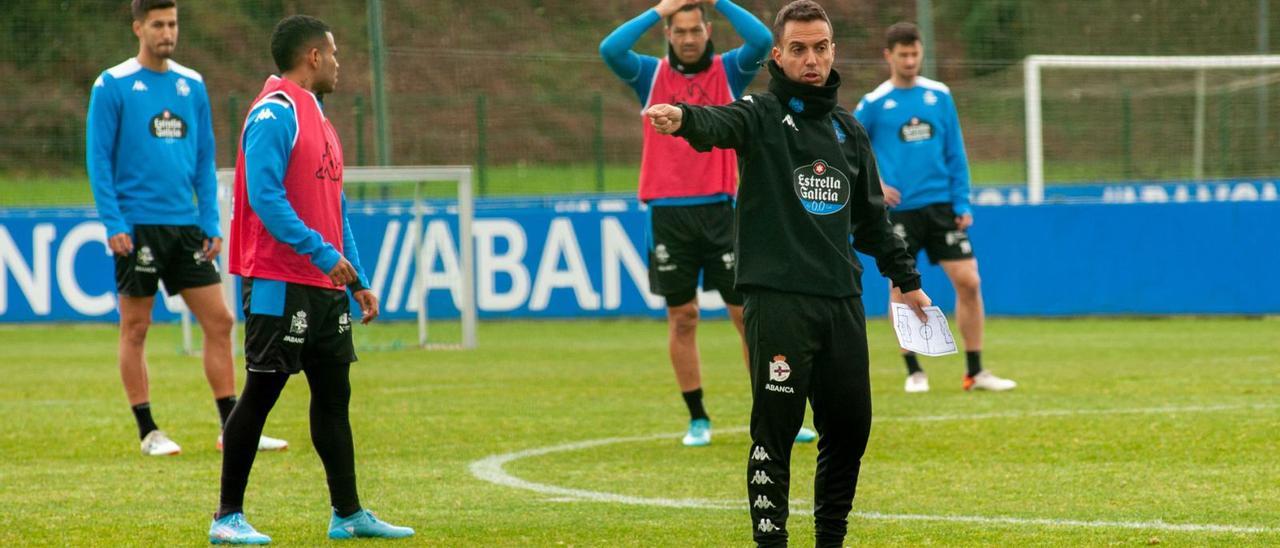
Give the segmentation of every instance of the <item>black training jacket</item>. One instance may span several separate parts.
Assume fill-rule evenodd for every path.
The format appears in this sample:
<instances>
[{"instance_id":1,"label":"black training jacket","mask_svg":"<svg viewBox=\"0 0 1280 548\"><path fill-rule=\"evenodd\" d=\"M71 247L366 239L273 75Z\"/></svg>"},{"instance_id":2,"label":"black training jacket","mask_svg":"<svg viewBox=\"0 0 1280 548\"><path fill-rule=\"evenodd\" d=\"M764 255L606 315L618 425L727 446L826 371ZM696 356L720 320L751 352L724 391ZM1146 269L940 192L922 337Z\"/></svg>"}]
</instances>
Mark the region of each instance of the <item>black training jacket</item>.
<instances>
[{"instance_id":1,"label":"black training jacket","mask_svg":"<svg viewBox=\"0 0 1280 548\"><path fill-rule=\"evenodd\" d=\"M845 109L837 106L838 73L833 70L825 86L820 87L791 82L772 60L768 63L772 78L768 92L749 95L726 106L698 106L682 104L683 122L676 135L685 139L696 149L704 152L714 147L737 150L740 166L740 185L736 211L736 287L741 290L758 288L838 298L861 296L860 277L863 268L849 246L875 258L880 272L904 292L920 288L919 275L902 239L893 232L884 203L875 161L865 129Z\"/></svg>"}]
</instances>

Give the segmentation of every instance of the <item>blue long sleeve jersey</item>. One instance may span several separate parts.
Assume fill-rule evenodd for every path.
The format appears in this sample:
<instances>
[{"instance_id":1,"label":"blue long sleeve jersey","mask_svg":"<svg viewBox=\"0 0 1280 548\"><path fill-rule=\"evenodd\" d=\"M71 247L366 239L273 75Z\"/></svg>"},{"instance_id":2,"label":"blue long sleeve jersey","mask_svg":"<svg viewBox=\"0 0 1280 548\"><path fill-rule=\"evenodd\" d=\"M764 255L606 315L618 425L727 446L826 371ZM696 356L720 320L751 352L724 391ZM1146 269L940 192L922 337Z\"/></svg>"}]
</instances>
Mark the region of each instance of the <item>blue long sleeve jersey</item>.
<instances>
[{"instance_id":1,"label":"blue long sleeve jersey","mask_svg":"<svg viewBox=\"0 0 1280 548\"><path fill-rule=\"evenodd\" d=\"M855 116L868 132L883 181L901 192L902 201L894 210L912 210L939 203L951 203L957 215L971 214L969 169L958 114L949 88L942 83L919 76L912 88L897 88L888 80L862 98L855 110Z\"/></svg>"},{"instance_id":2,"label":"blue long sleeve jersey","mask_svg":"<svg viewBox=\"0 0 1280 548\"><path fill-rule=\"evenodd\" d=\"M663 20L654 9L650 9L621 26L603 40L600 46L600 53L608 67L635 92L642 106L648 103L650 88L660 61L657 57L637 54L630 48L653 26ZM739 99L758 71L762 62L772 46L771 30L748 11L729 0L718 0L715 5L744 40L744 46L725 52L722 57L733 98Z\"/></svg>"},{"instance_id":3,"label":"blue long sleeve jersey","mask_svg":"<svg viewBox=\"0 0 1280 548\"><path fill-rule=\"evenodd\" d=\"M132 234L132 227L139 224L196 225L209 237L221 237L218 212L214 137L208 96L202 75L171 60L167 72L154 72L131 59L103 72L93 84L88 114L86 136L88 173L98 212L109 237L121 233Z\"/></svg>"},{"instance_id":4,"label":"blue long sleeve jersey","mask_svg":"<svg viewBox=\"0 0 1280 548\"><path fill-rule=\"evenodd\" d=\"M290 246L298 253L309 258L314 266L328 274L344 255L355 269L359 278L359 286L351 289L356 290L370 287L369 281L361 262L347 214L347 202L344 194L342 200L343 234L343 252L341 253L315 230L307 226L300 218L287 199L284 180L298 129L296 116L288 102L277 98L266 98L250 112L243 138L246 184L249 203L269 233L278 240Z\"/></svg>"}]
</instances>

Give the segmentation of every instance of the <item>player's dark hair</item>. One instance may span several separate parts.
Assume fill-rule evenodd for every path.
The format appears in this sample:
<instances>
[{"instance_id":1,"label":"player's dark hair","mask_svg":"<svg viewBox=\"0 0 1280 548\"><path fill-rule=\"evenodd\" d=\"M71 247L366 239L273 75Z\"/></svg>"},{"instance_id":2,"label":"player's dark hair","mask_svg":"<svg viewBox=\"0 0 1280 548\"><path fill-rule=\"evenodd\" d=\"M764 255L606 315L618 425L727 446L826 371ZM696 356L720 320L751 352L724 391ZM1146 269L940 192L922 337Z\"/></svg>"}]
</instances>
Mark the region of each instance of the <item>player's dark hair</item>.
<instances>
[{"instance_id":1,"label":"player's dark hair","mask_svg":"<svg viewBox=\"0 0 1280 548\"><path fill-rule=\"evenodd\" d=\"M176 0L132 0L131 5L131 12L135 21L145 21L149 12L156 9L164 9L176 7Z\"/></svg>"},{"instance_id":2,"label":"player's dark hair","mask_svg":"<svg viewBox=\"0 0 1280 548\"><path fill-rule=\"evenodd\" d=\"M317 41L323 41L330 30L329 26L319 19L305 15L294 15L282 19L275 27L271 36L271 51L275 64L282 73L294 68L300 55L304 53Z\"/></svg>"},{"instance_id":3,"label":"player's dark hair","mask_svg":"<svg viewBox=\"0 0 1280 548\"><path fill-rule=\"evenodd\" d=\"M781 44L786 23L791 21L804 22L819 20L826 22L834 35L834 28L826 12L818 3L811 0L795 0L784 7L778 12L772 29L775 46Z\"/></svg>"},{"instance_id":4,"label":"player's dark hair","mask_svg":"<svg viewBox=\"0 0 1280 548\"><path fill-rule=\"evenodd\" d=\"M703 22L705 23L707 19L706 11L702 3L685 5L684 5L674 13L666 17L665 22L666 26L670 26L675 14L688 11L700 11Z\"/></svg>"},{"instance_id":5,"label":"player's dark hair","mask_svg":"<svg viewBox=\"0 0 1280 548\"><path fill-rule=\"evenodd\" d=\"M892 25L887 29L885 37L885 48L891 50L897 45L912 45L922 40L918 28L915 24L908 22L899 22Z\"/></svg>"}]
</instances>

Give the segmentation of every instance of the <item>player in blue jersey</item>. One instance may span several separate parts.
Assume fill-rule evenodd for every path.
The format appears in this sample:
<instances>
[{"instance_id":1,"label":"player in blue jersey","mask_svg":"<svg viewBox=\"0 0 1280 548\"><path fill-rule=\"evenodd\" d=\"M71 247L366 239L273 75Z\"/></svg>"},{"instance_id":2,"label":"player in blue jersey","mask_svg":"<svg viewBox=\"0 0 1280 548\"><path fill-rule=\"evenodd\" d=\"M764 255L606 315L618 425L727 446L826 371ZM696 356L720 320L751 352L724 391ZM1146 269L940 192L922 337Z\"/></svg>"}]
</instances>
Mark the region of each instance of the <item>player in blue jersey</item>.
<instances>
[{"instance_id":1,"label":"player in blue jersey","mask_svg":"<svg viewBox=\"0 0 1280 548\"><path fill-rule=\"evenodd\" d=\"M949 87L919 75L923 52L919 31L912 23L898 23L887 29L884 56L890 68L891 78L863 97L855 109L855 116L868 131L880 171L882 188L895 231L906 241L913 257L923 248L931 262L942 266L956 291L956 318L965 346L967 370L961 386L966 390L1006 391L1017 386L1015 382L995 376L981 367L984 315L978 265L966 230L974 223L971 207L969 169L957 112ZM926 392L929 388L928 379L913 352L902 351L909 372L904 389L908 392ZM902 302L901 292L891 289L891 302Z\"/></svg>"},{"instance_id":2,"label":"player in blue jersey","mask_svg":"<svg viewBox=\"0 0 1280 548\"><path fill-rule=\"evenodd\" d=\"M159 281L169 295L181 295L204 332L203 364L223 425L235 404L235 385L230 335L233 319L222 297L216 262L222 243L217 205L214 138L207 90L200 74L171 60L178 36L177 6L174 0L132 0L133 30L139 41L138 55L102 73L93 84L87 122L87 167L98 213L106 229L107 244L114 256L120 320L119 363L122 380L139 429L142 452L147 455L176 455L182 450L156 424L152 416L144 348ZM284 450L287 442L262 436L259 450ZM222 449L221 434L215 445Z\"/></svg>"},{"instance_id":3,"label":"player in blue jersey","mask_svg":"<svg viewBox=\"0 0 1280 548\"><path fill-rule=\"evenodd\" d=\"M642 119L644 135L638 197L649 206L649 271L650 291L665 298L667 304L669 357L690 416L689 428L681 443L694 448L711 443L711 420L705 409L696 336L699 313L697 288L718 289L738 333L744 332L742 294L733 288L736 265L733 243L733 203L737 188L736 154L724 148L700 154L682 140L658 133ZM748 11L729 0L664 0L616 29L600 43L600 52L607 66L637 94L642 110L653 103L726 105L741 97L773 45L770 29ZM708 4L724 16L745 42L742 46L718 55L711 41L712 26L708 18ZM668 48L664 58L638 54L631 49L647 31L662 22ZM811 442L817 436L811 429L801 428L796 441Z\"/></svg>"}]
</instances>

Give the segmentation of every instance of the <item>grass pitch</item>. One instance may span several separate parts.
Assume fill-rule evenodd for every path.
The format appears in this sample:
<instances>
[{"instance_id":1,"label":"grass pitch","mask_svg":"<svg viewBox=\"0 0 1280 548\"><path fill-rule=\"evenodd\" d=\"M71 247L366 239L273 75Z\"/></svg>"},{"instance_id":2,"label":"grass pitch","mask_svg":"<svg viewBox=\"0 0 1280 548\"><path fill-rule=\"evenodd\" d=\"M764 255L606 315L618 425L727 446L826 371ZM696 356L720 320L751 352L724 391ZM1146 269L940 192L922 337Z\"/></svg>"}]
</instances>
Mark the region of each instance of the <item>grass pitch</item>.
<instances>
[{"instance_id":1,"label":"grass pitch","mask_svg":"<svg viewBox=\"0 0 1280 548\"><path fill-rule=\"evenodd\" d=\"M1280 322L1274 319L1081 320L994 320L988 328L987 367L1021 382L1016 392L968 395L959 386L963 358L929 359L933 392L907 396L889 327L882 319L871 324L875 423L850 527L850 545L1272 545L1280 543L1280 397ZM744 480L749 394L736 336L726 321L706 323L700 333L707 404L718 431L711 448L685 449L672 437L612 443L512 460L503 470L527 482L619 496L710 501L704 508L671 508L585 500L497 485L475 478L469 467L484 457L579 441L680 432L686 417L666 357L664 324L652 321L482 323L478 351L365 350L353 372L353 419L362 502L387 520L417 528L418 536L403 545L472 546L749 546ZM176 327L156 326L148 345L155 419L185 450L178 458L143 458L115 367L115 334L109 325L0 326L0 407L5 423L0 435L0 545L205 545L210 514L216 507L220 456L215 450L216 412L196 358L178 356ZM288 453L259 455L246 500L249 520L283 546L324 544L328 508L322 468L308 439L306 381L292 380L265 430L292 443ZM794 451L792 496L800 509L812 500L813 445ZM361 344L383 348L414 338L411 324L388 324L357 332ZM792 516L793 546L812 545L809 516Z\"/></svg>"}]
</instances>

